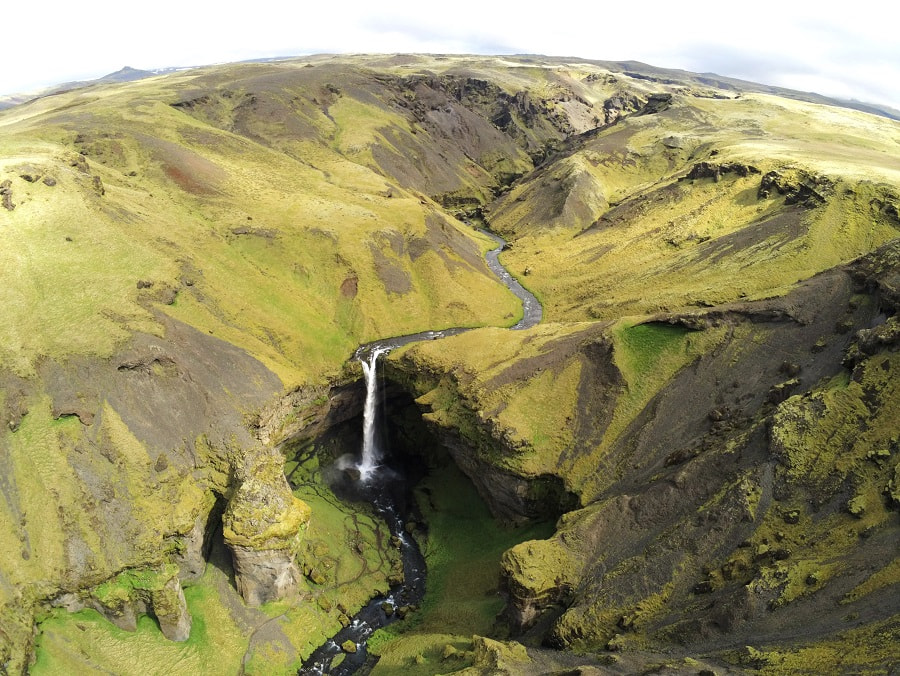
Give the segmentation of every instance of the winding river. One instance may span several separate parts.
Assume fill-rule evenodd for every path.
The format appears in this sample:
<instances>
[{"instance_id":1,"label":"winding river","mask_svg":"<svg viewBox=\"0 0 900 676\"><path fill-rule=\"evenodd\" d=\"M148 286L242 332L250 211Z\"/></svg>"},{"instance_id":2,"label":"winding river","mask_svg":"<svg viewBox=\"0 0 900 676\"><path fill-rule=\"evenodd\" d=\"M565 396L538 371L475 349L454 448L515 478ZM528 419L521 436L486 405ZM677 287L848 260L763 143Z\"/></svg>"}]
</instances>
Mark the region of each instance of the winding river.
<instances>
[{"instance_id":1,"label":"winding river","mask_svg":"<svg viewBox=\"0 0 900 676\"><path fill-rule=\"evenodd\" d=\"M349 676L365 665L371 667L375 662L369 659L366 642L373 632L397 619L399 615L395 610L418 605L425 594L426 563L415 539L405 531L404 525L410 517L410 487L401 468L391 466L389 461L377 473L377 481L363 481L343 472L331 487L335 494L344 499L369 502L386 522L391 533L398 541L403 568L404 582L391 588L389 595L374 598L355 615L349 624L311 654L297 674L305 676L315 674L332 674L336 676ZM488 268L522 301L523 317L510 330L523 330L534 326L542 320L542 306L534 295L523 287L499 261L499 254L508 246L504 239L485 230L479 230L498 245L484 255ZM472 329L466 328L451 328L438 331L429 331L381 340L360 346L354 354L354 359L365 360L375 349L385 352L417 341L432 340L459 334ZM356 649L349 653L342 648L350 640ZM344 658L337 664L333 664L342 653Z\"/></svg>"},{"instance_id":2,"label":"winding river","mask_svg":"<svg viewBox=\"0 0 900 676\"><path fill-rule=\"evenodd\" d=\"M492 239L498 245L485 254L485 259L489 268L509 290L521 300L523 309L523 316L510 330L524 330L536 325L542 320L543 310L539 300L518 282L499 260L499 255L507 246L507 242L499 236L484 229L478 231ZM375 349L391 350L414 342L437 339L460 334L473 329L457 327L440 330L433 330L384 339L365 344L359 347L354 354L354 359L361 359Z\"/></svg>"}]
</instances>

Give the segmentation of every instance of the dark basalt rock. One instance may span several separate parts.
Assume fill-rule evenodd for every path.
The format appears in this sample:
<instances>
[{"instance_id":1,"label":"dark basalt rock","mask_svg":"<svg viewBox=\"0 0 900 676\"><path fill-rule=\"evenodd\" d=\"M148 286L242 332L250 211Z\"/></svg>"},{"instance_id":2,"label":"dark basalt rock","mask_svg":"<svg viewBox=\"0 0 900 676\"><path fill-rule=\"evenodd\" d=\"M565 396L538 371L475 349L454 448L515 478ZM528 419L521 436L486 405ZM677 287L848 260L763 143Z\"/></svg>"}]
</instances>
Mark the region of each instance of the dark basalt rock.
<instances>
[{"instance_id":1,"label":"dark basalt rock","mask_svg":"<svg viewBox=\"0 0 900 676\"><path fill-rule=\"evenodd\" d=\"M657 93L649 95L647 102L637 115L657 114L666 110L671 106L673 98L672 94L664 93Z\"/></svg>"},{"instance_id":2,"label":"dark basalt rock","mask_svg":"<svg viewBox=\"0 0 900 676\"><path fill-rule=\"evenodd\" d=\"M745 177L752 174L759 174L760 170L754 166L737 163L725 163L719 164L703 161L694 165L686 176L680 180L694 180L706 178L711 178L718 182L723 175L731 173L741 177Z\"/></svg>"},{"instance_id":3,"label":"dark basalt rock","mask_svg":"<svg viewBox=\"0 0 900 676\"><path fill-rule=\"evenodd\" d=\"M813 208L825 204L827 197L833 192L833 184L827 177L817 176L801 170L791 176L783 174L777 171L770 171L763 176L758 191L758 199L764 199L770 197L773 191L785 197L785 204L798 204L807 208Z\"/></svg>"},{"instance_id":4,"label":"dark basalt rock","mask_svg":"<svg viewBox=\"0 0 900 676\"><path fill-rule=\"evenodd\" d=\"M615 123L618 120L628 114L638 112L644 103L635 95L627 93L622 93L609 98L603 103L604 117L604 121L607 125Z\"/></svg>"},{"instance_id":5,"label":"dark basalt rock","mask_svg":"<svg viewBox=\"0 0 900 676\"><path fill-rule=\"evenodd\" d=\"M2 197L2 204L5 209L11 211L15 208L15 204L12 201L12 197L11 180L7 179L0 183L0 197Z\"/></svg>"}]
</instances>

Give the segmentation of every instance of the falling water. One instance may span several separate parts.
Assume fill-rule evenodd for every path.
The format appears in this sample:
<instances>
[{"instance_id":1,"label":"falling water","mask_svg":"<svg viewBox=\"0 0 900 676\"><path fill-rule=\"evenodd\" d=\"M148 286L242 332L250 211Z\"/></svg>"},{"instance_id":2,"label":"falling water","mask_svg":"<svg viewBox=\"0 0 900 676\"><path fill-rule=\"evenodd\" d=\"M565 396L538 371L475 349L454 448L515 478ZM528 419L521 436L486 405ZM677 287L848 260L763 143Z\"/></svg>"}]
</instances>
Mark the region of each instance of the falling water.
<instances>
[{"instance_id":1,"label":"falling water","mask_svg":"<svg viewBox=\"0 0 900 676\"><path fill-rule=\"evenodd\" d=\"M388 348L379 347L372 350L369 356L368 363L363 356L360 359L366 383L366 397L364 410L363 431L363 445L361 461L357 466L361 480L365 481L378 467L381 459L376 436L376 418L378 393L376 371L377 360L380 355L389 351Z\"/></svg>"}]
</instances>

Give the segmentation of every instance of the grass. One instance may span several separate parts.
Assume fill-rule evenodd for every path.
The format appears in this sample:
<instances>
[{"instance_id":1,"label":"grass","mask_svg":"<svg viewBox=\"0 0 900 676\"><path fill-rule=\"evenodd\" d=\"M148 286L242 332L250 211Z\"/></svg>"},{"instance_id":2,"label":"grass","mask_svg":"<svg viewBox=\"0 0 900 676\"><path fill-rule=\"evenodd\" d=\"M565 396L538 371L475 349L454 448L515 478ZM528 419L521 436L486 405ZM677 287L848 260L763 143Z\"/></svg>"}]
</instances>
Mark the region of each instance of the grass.
<instances>
[{"instance_id":1,"label":"grass","mask_svg":"<svg viewBox=\"0 0 900 676\"><path fill-rule=\"evenodd\" d=\"M897 124L872 116L755 95L740 101L689 100L690 113L632 118L602 133L563 162L585 181L563 181L559 166L520 183L491 213L491 226L517 239L506 257L514 271L529 270L528 284L545 303L545 319L559 320L609 319L784 294L798 281L860 255L898 235L898 226L873 207L896 187L900 169L895 155L884 150L894 145ZM799 167L837 181L833 196L824 208L788 217L799 223L794 238L784 236L791 230L786 220L771 238L757 234L761 223L786 212L782 199L757 199L758 175L678 182L691 164L706 157L701 149L692 156L670 157L666 165L660 143L667 135L692 139L698 147L716 147L714 162L737 161L756 165L762 172L781 167ZM631 205L624 220L612 220L573 238L590 223ZM547 205L562 200L566 206L558 216L547 213ZM758 129L761 141L748 141L743 129ZM708 125L699 131L695 115L704 117ZM821 132L818 137L806 129L811 123Z\"/></svg>"},{"instance_id":2,"label":"grass","mask_svg":"<svg viewBox=\"0 0 900 676\"><path fill-rule=\"evenodd\" d=\"M779 646L768 646L758 650L749 647L746 656L758 666L758 674L811 674L852 672L862 674L879 674L890 670L896 659L896 637L899 629L895 618L839 633L830 639L812 644L801 644L791 649L786 649Z\"/></svg>"},{"instance_id":3,"label":"grass","mask_svg":"<svg viewBox=\"0 0 900 676\"><path fill-rule=\"evenodd\" d=\"M648 377L659 365L665 353L683 346L689 331L681 326L648 323L622 327L617 334L622 351L622 355L618 362L620 367L626 375L626 379L634 386Z\"/></svg>"},{"instance_id":4,"label":"grass","mask_svg":"<svg viewBox=\"0 0 900 676\"><path fill-rule=\"evenodd\" d=\"M502 610L504 602L498 591L501 555L507 549L524 540L546 537L552 532L552 524L540 524L519 528L507 528L496 523L470 481L454 464L445 460L444 464L424 480L416 490L417 499L429 529L423 549L428 566L426 593L421 608L406 619L378 631L371 640L370 648L381 657L374 674L404 673L415 674L433 674L437 670L457 669L466 664L461 656L446 659L442 656L448 644L461 653L471 649L471 635L493 635L497 614Z\"/></svg>"},{"instance_id":5,"label":"grass","mask_svg":"<svg viewBox=\"0 0 900 676\"><path fill-rule=\"evenodd\" d=\"M158 100L175 97L179 82L146 82L146 106L134 104L142 87L96 100L84 99L77 120L89 172L101 178L107 192L101 197L93 192L91 177L68 163L79 156L71 144L73 116L61 112L40 128L35 118L9 121L0 142L5 154L0 173L11 176L17 209L2 215L10 227L3 230L2 267L10 277L0 287L9 316L3 327L0 362L28 376L38 354L61 359L70 354L110 355L135 330L158 330L135 283L142 279L179 290L177 303L160 309L249 350L291 385L334 371L360 341L453 324L502 323L516 301L483 270L454 264L439 257L424 256L415 261L402 254L397 263L412 273L413 291L400 297L383 289L368 247L385 231L422 236L431 207L408 194L384 198L385 179L321 145L315 154L328 160L328 174L279 152L190 118ZM351 123L359 114L349 97L341 97L338 106L338 127L372 142L377 136L376 128L394 119L380 116L371 128ZM53 188L19 179L14 168L30 162L59 181ZM345 277L358 276L360 297L348 300L340 292ZM197 270L191 287L181 286L186 261ZM244 225L272 235L233 235L231 231ZM461 242L474 241L470 230L454 223ZM43 139L36 154L28 139L38 132ZM108 134L118 135L115 154L109 152ZM169 177L185 177L181 187Z\"/></svg>"},{"instance_id":6,"label":"grass","mask_svg":"<svg viewBox=\"0 0 900 676\"><path fill-rule=\"evenodd\" d=\"M193 621L190 638L184 643L175 643L163 637L156 622L148 616L140 616L136 632L128 632L118 629L94 610L85 610L72 614L58 609L41 623L36 643L36 660L29 673L36 674L88 673L145 674L239 673L248 638L244 629L238 625L218 599L215 588L202 583L185 589L185 596Z\"/></svg>"}]
</instances>

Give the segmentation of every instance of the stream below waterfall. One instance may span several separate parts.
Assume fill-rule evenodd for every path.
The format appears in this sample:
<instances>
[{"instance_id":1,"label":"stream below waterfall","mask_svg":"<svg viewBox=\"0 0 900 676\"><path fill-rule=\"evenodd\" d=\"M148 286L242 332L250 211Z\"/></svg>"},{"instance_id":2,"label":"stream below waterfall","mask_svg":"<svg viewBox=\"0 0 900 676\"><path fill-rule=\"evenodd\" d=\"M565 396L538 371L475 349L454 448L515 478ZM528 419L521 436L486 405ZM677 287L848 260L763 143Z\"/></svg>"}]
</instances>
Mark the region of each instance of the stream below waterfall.
<instances>
[{"instance_id":1,"label":"stream below waterfall","mask_svg":"<svg viewBox=\"0 0 900 676\"><path fill-rule=\"evenodd\" d=\"M397 610L420 604L425 592L426 563L417 543L404 527L411 514L411 501L410 483L402 469L385 464L375 469L367 482L356 479L350 474L342 472L331 486L336 496L344 500L369 502L387 525L392 536L397 538L403 567L403 583L391 588L390 593L373 599L353 616L350 623L312 653L298 673L303 675L312 674L332 674L338 676L353 674L367 662L368 656L366 641L373 632L399 618ZM356 652L345 652L341 646L348 640L353 642ZM346 655L338 665L331 665L342 652Z\"/></svg>"},{"instance_id":2,"label":"stream below waterfall","mask_svg":"<svg viewBox=\"0 0 900 676\"><path fill-rule=\"evenodd\" d=\"M391 588L389 595L376 597L354 615L349 624L313 652L298 671L299 675L326 674L349 676L365 665L372 666L367 649L367 641L371 634L399 618L393 610L418 605L425 595L426 562L415 539L406 531L405 524L411 515L411 485L402 469L391 465L389 461L381 465L369 458L371 440L364 442L363 459L355 465L355 471L342 471L330 487L342 499L369 502L388 526L391 535L397 538L403 567L403 583ZM353 356L363 364L367 382L367 408L377 406L377 356L401 346L424 340L432 340L459 334L472 329L459 327L418 333L381 340L361 346ZM522 302L523 316L510 330L521 330L535 326L542 319L542 306L535 296L523 287L499 261L499 254L508 246L504 239L485 230L479 230L499 245L485 254L487 266ZM349 640L355 645L355 651L347 652L342 647ZM343 659L333 666L337 658L343 654ZM367 439L371 431L366 430Z\"/></svg>"}]
</instances>

